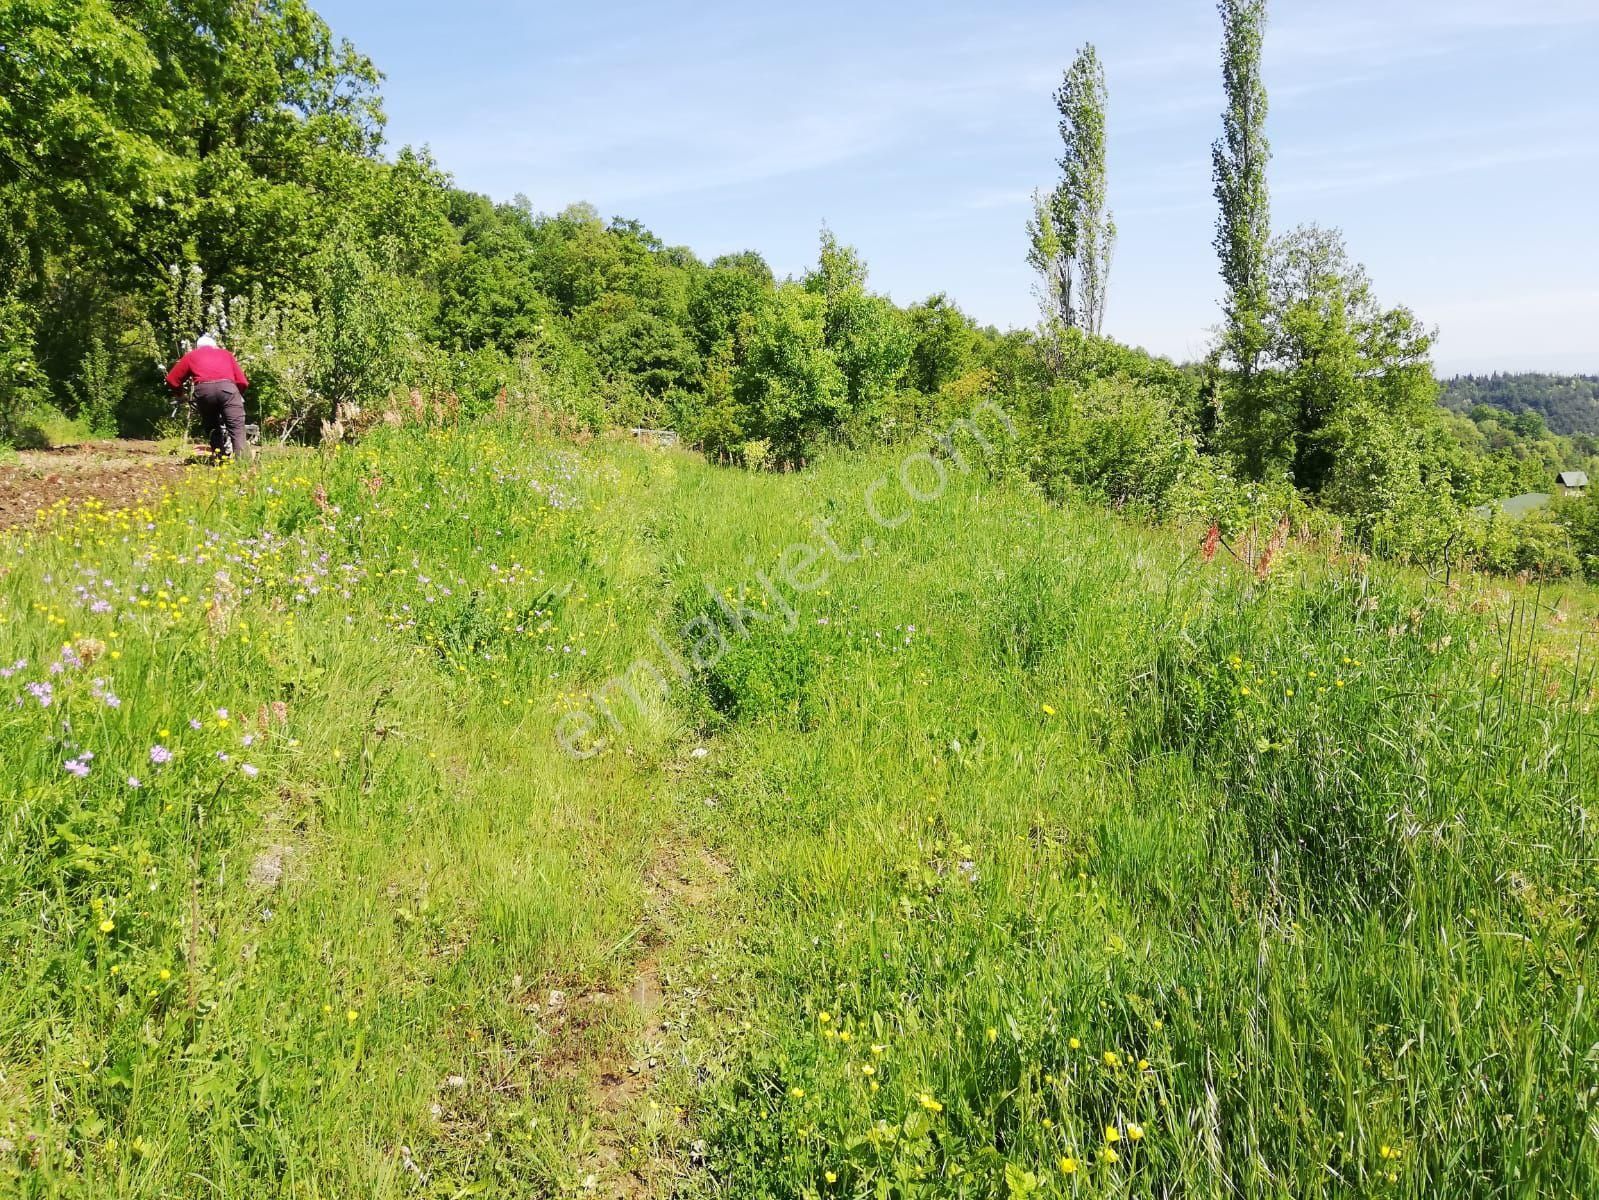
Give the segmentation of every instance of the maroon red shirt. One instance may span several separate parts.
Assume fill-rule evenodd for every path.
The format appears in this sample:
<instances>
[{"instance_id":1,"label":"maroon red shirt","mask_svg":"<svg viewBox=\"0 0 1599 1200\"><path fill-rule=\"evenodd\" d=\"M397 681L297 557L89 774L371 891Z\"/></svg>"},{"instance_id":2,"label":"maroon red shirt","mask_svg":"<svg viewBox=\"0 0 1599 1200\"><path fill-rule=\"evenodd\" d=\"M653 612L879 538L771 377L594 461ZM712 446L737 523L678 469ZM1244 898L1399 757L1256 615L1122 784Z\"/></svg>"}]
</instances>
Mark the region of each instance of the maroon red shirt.
<instances>
[{"instance_id":1,"label":"maroon red shirt","mask_svg":"<svg viewBox=\"0 0 1599 1200\"><path fill-rule=\"evenodd\" d=\"M230 380L242 389L247 388L249 383L235 357L226 348L206 346L193 348L177 362L166 377L166 383L176 391L191 377L198 383L226 380Z\"/></svg>"}]
</instances>

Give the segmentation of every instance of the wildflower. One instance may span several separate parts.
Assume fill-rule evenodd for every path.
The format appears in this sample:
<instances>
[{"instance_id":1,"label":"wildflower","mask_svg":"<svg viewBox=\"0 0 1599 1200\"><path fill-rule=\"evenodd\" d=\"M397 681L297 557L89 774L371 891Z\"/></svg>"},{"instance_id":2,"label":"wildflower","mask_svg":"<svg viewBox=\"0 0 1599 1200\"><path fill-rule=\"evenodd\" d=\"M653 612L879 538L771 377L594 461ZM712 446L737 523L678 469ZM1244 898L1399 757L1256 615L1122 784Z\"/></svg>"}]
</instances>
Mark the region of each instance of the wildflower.
<instances>
[{"instance_id":1,"label":"wildflower","mask_svg":"<svg viewBox=\"0 0 1599 1200\"><path fill-rule=\"evenodd\" d=\"M191 729L197 731L203 728L203 725L201 721L192 717L188 723Z\"/></svg>"},{"instance_id":2,"label":"wildflower","mask_svg":"<svg viewBox=\"0 0 1599 1200\"><path fill-rule=\"evenodd\" d=\"M1047 715L1051 716L1056 715L1056 710L1050 705L1046 703L1042 705L1042 711Z\"/></svg>"},{"instance_id":3,"label":"wildflower","mask_svg":"<svg viewBox=\"0 0 1599 1200\"><path fill-rule=\"evenodd\" d=\"M172 751L164 745L155 745L149 749L149 757L152 764L161 765L170 761L173 756Z\"/></svg>"},{"instance_id":4,"label":"wildflower","mask_svg":"<svg viewBox=\"0 0 1599 1200\"><path fill-rule=\"evenodd\" d=\"M921 1106L928 1111L936 1113L943 1111L943 1105L929 1093L924 1092L919 1095L919 1102Z\"/></svg>"},{"instance_id":5,"label":"wildflower","mask_svg":"<svg viewBox=\"0 0 1599 1200\"><path fill-rule=\"evenodd\" d=\"M790 1097L796 1099L803 1099L806 1094L805 1088L796 1086L790 1088L789 1093Z\"/></svg>"},{"instance_id":6,"label":"wildflower","mask_svg":"<svg viewBox=\"0 0 1599 1200\"><path fill-rule=\"evenodd\" d=\"M818 1014L818 1022L825 1024L831 1021L831 1017L830 1013L824 1010Z\"/></svg>"},{"instance_id":7,"label":"wildflower","mask_svg":"<svg viewBox=\"0 0 1599 1200\"><path fill-rule=\"evenodd\" d=\"M101 921L99 925L99 929L101 933L110 934L114 929L114 920L107 918Z\"/></svg>"},{"instance_id":8,"label":"wildflower","mask_svg":"<svg viewBox=\"0 0 1599 1200\"><path fill-rule=\"evenodd\" d=\"M1081 1048L1081 1041L1076 1037L1071 1037L1068 1042L1069 1049L1076 1050Z\"/></svg>"},{"instance_id":9,"label":"wildflower","mask_svg":"<svg viewBox=\"0 0 1599 1200\"><path fill-rule=\"evenodd\" d=\"M1146 1071L1150 1070L1150 1062L1146 1059L1140 1059L1138 1062L1138 1069L1141 1071Z\"/></svg>"},{"instance_id":10,"label":"wildflower","mask_svg":"<svg viewBox=\"0 0 1599 1200\"><path fill-rule=\"evenodd\" d=\"M1058 1167L1062 1174L1068 1175L1073 1174L1077 1171L1078 1167L1077 1160L1073 1157L1068 1155L1060 1158L1058 1162Z\"/></svg>"},{"instance_id":11,"label":"wildflower","mask_svg":"<svg viewBox=\"0 0 1599 1200\"><path fill-rule=\"evenodd\" d=\"M1128 1122L1127 1127L1127 1136L1129 1140L1136 1142L1142 1140L1144 1133L1143 1128L1138 1124L1134 1122Z\"/></svg>"},{"instance_id":12,"label":"wildflower","mask_svg":"<svg viewBox=\"0 0 1599 1200\"><path fill-rule=\"evenodd\" d=\"M865 1064L860 1067L861 1074L870 1077L875 1073L875 1068L869 1064Z\"/></svg>"},{"instance_id":13,"label":"wildflower","mask_svg":"<svg viewBox=\"0 0 1599 1200\"><path fill-rule=\"evenodd\" d=\"M160 979L164 981L170 980L172 974L170 969L162 968L159 973Z\"/></svg>"},{"instance_id":14,"label":"wildflower","mask_svg":"<svg viewBox=\"0 0 1599 1200\"><path fill-rule=\"evenodd\" d=\"M992 1043L996 1041L999 1033L995 1027L989 1026L986 1031L986 1035L989 1042Z\"/></svg>"},{"instance_id":15,"label":"wildflower","mask_svg":"<svg viewBox=\"0 0 1599 1200\"><path fill-rule=\"evenodd\" d=\"M837 1176L835 1172L827 1170L824 1175L826 1182L830 1184L836 1182Z\"/></svg>"},{"instance_id":16,"label":"wildflower","mask_svg":"<svg viewBox=\"0 0 1599 1200\"><path fill-rule=\"evenodd\" d=\"M49 707L53 700L53 687L48 681L29 683L25 688L33 697L40 707Z\"/></svg>"},{"instance_id":17,"label":"wildflower","mask_svg":"<svg viewBox=\"0 0 1599 1200\"><path fill-rule=\"evenodd\" d=\"M137 790L142 786L141 782L136 776L129 776L127 782L129 788Z\"/></svg>"},{"instance_id":18,"label":"wildflower","mask_svg":"<svg viewBox=\"0 0 1599 1200\"><path fill-rule=\"evenodd\" d=\"M1106 1066L1111 1067L1115 1067L1119 1065L1119 1057L1117 1053L1111 1050L1106 1050L1103 1054L1103 1060Z\"/></svg>"},{"instance_id":19,"label":"wildflower","mask_svg":"<svg viewBox=\"0 0 1599 1200\"><path fill-rule=\"evenodd\" d=\"M358 1011L353 1009L348 1009L346 1013L347 1023L353 1025L358 1019L360 1015Z\"/></svg>"},{"instance_id":20,"label":"wildflower","mask_svg":"<svg viewBox=\"0 0 1599 1200\"><path fill-rule=\"evenodd\" d=\"M259 775L259 769L250 763L243 763L240 767L240 771L246 778L253 779Z\"/></svg>"},{"instance_id":21,"label":"wildflower","mask_svg":"<svg viewBox=\"0 0 1599 1200\"><path fill-rule=\"evenodd\" d=\"M1106 1146L1101 1151L1100 1156L1103 1161L1108 1164L1112 1164L1119 1161L1119 1156L1113 1148Z\"/></svg>"},{"instance_id":22,"label":"wildflower","mask_svg":"<svg viewBox=\"0 0 1599 1200\"><path fill-rule=\"evenodd\" d=\"M1118 1130L1113 1126L1107 1126L1105 1130L1105 1140L1107 1144L1113 1144L1119 1141L1121 1136Z\"/></svg>"}]
</instances>

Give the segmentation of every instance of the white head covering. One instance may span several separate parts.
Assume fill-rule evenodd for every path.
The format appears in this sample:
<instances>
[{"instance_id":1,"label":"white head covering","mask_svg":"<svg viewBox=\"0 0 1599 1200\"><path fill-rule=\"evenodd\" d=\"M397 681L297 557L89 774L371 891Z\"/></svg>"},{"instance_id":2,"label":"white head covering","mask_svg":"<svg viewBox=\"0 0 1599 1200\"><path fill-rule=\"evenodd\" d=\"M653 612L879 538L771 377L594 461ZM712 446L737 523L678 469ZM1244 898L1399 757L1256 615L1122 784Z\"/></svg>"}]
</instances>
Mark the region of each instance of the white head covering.
<instances>
[{"instance_id":1,"label":"white head covering","mask_svg":"<svg viewBox=\"0 0 1599 1200\"><path fill-rule=\"evenodd\" d=\"M200 336L196 342L196 348L205 347L209 347L214 348L218 346L216 338L208 333Z\"/></svg>"}]
</instances>

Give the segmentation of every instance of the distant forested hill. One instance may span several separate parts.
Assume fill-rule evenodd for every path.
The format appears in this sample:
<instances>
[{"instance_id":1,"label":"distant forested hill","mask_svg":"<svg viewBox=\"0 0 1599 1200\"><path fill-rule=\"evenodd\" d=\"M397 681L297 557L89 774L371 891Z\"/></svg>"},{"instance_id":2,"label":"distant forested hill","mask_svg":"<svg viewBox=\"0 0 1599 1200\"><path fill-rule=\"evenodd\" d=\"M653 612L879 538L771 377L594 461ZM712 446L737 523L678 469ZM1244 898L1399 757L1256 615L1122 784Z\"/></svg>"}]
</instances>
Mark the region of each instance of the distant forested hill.
<instances>
[{"instance_id":1,"label":"distant forested hill","mask_svg":"<svg viewBox=\"0 0 1599 1200\"><path fill-rule=\"evenodd\" d=\"M1532 373L1457 376L1443 383L1442 402L1448 408L1465 413L1477 404L1487 404L1515 413L1533 410L1541 415L1550 431L1567 435L1575 433L1599 434L1599 376L1573 376Z\"/></svg>"}]
</instances>

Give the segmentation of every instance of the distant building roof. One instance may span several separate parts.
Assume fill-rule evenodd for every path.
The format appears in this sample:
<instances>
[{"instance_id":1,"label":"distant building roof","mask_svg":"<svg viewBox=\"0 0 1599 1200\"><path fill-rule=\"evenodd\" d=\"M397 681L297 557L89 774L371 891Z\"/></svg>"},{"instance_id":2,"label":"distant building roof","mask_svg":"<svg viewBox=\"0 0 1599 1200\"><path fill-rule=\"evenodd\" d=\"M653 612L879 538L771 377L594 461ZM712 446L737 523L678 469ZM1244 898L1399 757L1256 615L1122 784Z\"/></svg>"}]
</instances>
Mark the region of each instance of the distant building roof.
<instances>
[{"instance_id":1,"label":"distant building roof","mask_svg":"<svg viewBox=\"0 0 1599 1200\"><path fill-rule=\"evenodd\" d=\"M1547 493L1528 493L1509 498L1492 501L1476 507L1473 511L1482 516L1491 516L1497 511L1513 519L1518 519L1547 504L1551 498Z\"/></svg>"},{"instance_id":2,"label":"distant building roof","mask_svg":"<svg viewBox=\"0 0 1599 1200\"><path fill-rule=\"evenodd\" d=\"M1584 471L1577 470L1561 471L1557 475L1557 482L1560 486L1572 488L1582 488L1588 485L1588 477Z\"/></svg>"}]
</instances>

